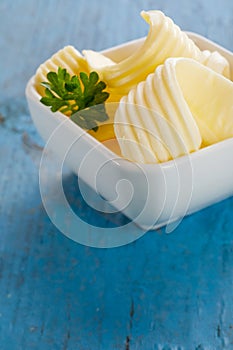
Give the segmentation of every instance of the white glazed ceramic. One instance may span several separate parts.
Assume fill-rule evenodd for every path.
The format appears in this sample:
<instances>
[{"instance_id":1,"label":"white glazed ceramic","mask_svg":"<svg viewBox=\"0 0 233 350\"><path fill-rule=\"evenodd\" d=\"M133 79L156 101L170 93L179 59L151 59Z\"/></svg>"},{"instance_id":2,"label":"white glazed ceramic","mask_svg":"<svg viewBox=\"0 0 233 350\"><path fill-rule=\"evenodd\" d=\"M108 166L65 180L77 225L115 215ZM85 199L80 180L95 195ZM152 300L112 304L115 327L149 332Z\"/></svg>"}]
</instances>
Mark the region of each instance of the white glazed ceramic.
<instances>
[{"instance_id":1,"label":"white glazed ceramic","mask_svg":"<svg viewBox=\"0 0 233 350\"><path fill-rule=\"evenodd\" d=\"M186 215L194 212L233 195L233 138L221 142L202 149L188 156L184 156L178 159L161 164L134 164L116 155L109 149L88 134L59 112L52 113L49 108L39 102L40 97L34 87L34 77L27 83L26 94L32 118L39 133L46 142L50 139L50 147L64 160L64 150L70 149L65 160L70 168L92 188L103 197L110 202L138 225L145 229L157 228L176 220L180 220ZM103 52L107 56L116 60L120 60L131 54L144 39L143 38L109 49ZM231 68L231 74L233 74L233 54L205 38L193 33L187 33L201 49L217 50L230 61Z\"/></svg>"}]
</instances>

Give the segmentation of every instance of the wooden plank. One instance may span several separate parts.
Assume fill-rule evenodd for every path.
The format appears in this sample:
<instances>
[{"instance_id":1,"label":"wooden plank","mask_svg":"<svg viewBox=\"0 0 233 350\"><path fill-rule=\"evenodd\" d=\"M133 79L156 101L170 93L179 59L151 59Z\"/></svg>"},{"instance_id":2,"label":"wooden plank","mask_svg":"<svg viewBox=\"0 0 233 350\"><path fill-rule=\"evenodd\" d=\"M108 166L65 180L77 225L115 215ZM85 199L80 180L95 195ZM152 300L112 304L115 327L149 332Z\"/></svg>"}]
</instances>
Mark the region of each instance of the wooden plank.
<instances>
[{"instance_id":1,"label":"wooden plank","mask_svg":"<svg viewBox=\"0 0 233 350\"><path fill-rule=\"evenodd\" d=\"M0 68L1 84L0 107L0 299L0 350L43 349L64 350L110 350L114 349L131 350L172 350L233 349L233 253L232 233L233 229L232 198L186 218L172 234L166 235L164 231L150 232L132 244L119 248L100 250L82 246L68 239L55 228L48 217L41 202L38 181L38 168L43 144L36 132L29 115L24 95L25 84L40 63L60 48L69 43L81 50L85 48L101 49L147 34L147 26L139 17L140 10L156 7L166 12L184 29L201 33L229 48L233 46L232 22L233 18L233 2L224 0L214 5L210 2L193 1L163 2L118 0L114 1L58 1L0 0L0 45L1 59ZM76 184L76 178L71 174L65 180L64 186L67 196L81 218L107 226L123 222L123 216L119 215L112 221L104 215L94 213L84 201Z\"/></svg>"}]
</instances>

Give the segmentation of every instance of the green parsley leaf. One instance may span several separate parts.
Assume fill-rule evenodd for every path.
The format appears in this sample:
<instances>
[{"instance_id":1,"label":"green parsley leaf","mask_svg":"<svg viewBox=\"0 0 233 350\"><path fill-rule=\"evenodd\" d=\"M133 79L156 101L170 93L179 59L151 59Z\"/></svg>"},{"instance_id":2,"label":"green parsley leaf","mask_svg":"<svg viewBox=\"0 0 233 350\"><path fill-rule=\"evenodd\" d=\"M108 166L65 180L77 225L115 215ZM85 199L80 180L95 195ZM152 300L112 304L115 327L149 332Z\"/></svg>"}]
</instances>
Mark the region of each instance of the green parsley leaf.
<instances>
[{"instance_id":1,"label":"green parsley leaf","mask_svg":"<svg viewBox=\"0 0 233 350\"><path fill-rule=\"evenodd\" d=\"M60 111L65 114L68 113L71 115L70 119L81 127L85 129L97 131L98 129L98 123L106 121L108 118L105 108L104 103L109 96L109 93L105 91L106 85L103 81L99 81L98 72L92 71L89 75L83 72L80 72L79 76L75 75L71 77L65 68L58 67L58 72L49 72L47 75L48 82L42 82L41 85L45 87L45 96L40 99L40 102L47 106L49 106L52 112ZM89 108L93 106L98 106L94 108Z\"/></svg>"}]
</instances>

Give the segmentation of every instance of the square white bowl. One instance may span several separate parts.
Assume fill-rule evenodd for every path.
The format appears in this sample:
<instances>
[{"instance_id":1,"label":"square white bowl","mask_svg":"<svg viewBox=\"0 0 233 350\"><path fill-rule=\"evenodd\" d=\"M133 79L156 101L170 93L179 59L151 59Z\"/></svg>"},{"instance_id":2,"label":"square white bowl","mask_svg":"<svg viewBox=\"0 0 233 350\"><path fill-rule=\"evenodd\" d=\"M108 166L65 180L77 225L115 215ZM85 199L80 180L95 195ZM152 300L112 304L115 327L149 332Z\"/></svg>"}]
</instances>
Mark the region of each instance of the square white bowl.
<instances>
[{"instance_id":1,"label":"square white bowl","mask_svg":"<svg viewBox=\"0 0 233 350\"><path fill-rule=\"evenodd\" d=\"M87 133L71 121L60 112L52 113L49 108L40 103L40 96L37 92L34 85L34 76L29 81L26 88L26 96L33 121L39 133L62 160L64 159L72 171L76 174L94 190L143 229L155 229L175 221L179 222L186 215L192 213L226 198L233 194L233 138L211 145L189 155L161 164L138 164L130 162L120 157ZM215 43L195 33L187 33L194 41L200 49L216 50L229 60L232 75L233 73L233 54ZM120 60L129 55L141 44L144 37L103 51L105 55L116 60ZM65 158L65 153L69 149L68 153Z\"/></svg>"}]
</instances>

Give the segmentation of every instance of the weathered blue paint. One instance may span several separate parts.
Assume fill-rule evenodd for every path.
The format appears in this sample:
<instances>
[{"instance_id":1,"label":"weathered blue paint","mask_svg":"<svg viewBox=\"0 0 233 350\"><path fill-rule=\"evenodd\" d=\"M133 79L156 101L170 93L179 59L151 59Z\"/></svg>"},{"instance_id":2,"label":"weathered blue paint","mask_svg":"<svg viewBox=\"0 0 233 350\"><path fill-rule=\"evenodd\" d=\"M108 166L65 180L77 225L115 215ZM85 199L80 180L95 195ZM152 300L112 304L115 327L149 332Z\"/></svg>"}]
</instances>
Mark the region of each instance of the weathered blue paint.
<instances>
[{"instance_id":1,"label":"weathered blue paint","mask_svg":"<svg viewBox=\"0 0 233 350\"><path fill-rule=\"evenodd\" d=\"M206 1L137 1L122 0L114 1L58 1L0 0L1 19L0 24L0 73L1 79L0 116L0 350L48 350L110 350L114 349L135 350L156 350L233 349L233 198L229 199L186 218L172 234L166 235L163 230L151 232L132 244L117 249L101 250L81 246L65 237L52 225L43 208L39 194L38 171L42 143L31 121L24 96L24 89L27 80L42 61L64 45L70 43L81 49L85 48L102 49L146 34L147 28L138 15L141 9L160 8L173 18L182 28L203 34L229 48L233 49L233 2L226 0L214 2ZM76 185L76 178L71 174L63 181L67 196L77 212L85 219L106 226L122 223L125 219L121 214L110 217L95 213L85 204Z\"/></svg>"}]
</instances>

